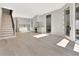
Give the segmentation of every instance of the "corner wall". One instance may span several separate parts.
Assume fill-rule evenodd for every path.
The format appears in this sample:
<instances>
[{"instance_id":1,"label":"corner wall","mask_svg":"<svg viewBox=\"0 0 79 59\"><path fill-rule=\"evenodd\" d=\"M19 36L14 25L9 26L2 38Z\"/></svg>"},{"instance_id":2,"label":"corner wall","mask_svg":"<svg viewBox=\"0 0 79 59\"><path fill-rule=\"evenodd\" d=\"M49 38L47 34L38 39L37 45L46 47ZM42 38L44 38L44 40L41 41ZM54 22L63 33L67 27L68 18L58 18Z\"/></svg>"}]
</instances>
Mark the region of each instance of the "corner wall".
<instances>
[{"instance_id":1,"label":"corner wall","mask_svg":"<svg viewBox=\"0 0 79 59\"><path fill-rule=\"evenodd\" d=\"M46 33L46 15L43 15L39 16L40 24L41 22L40 32L42 33Z\"/></svg>"},{"instance_id":2,"label":"corner wall","mask_svg":"<svg viewBox=\"0 0 79 59\"><path fill-rule=\"evenodd\" d=\"M76 30L75 23L75 3L71 4L70 5L70 21L71 29L70 38L73 42L74 41L76 40L75 35L75 28Z\"/></svg>"},{"instance_id":3,"label":"corner wall","mask_svg":"<svg viewBox=\"0 0 79 59\"><path fill-rule=\"evenodd\" d=\"M58 10L57 10L52 13L52 17L51 24L52 32L50 33L60 35L65 35L64 28L64 14L62 9Z\"/></svg>"}]
</instances>

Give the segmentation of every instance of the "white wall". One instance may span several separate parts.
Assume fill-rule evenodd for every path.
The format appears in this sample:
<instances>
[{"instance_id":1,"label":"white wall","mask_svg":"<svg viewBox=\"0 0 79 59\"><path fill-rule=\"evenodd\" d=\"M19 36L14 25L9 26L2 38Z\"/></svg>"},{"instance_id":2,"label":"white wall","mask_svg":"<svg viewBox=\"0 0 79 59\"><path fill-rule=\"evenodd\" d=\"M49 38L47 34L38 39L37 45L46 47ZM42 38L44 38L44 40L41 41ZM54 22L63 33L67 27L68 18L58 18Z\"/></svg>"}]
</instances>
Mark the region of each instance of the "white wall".
<instances>
[{"instance_id":1,"label":"white wall","mask_svg":"<svg viewBox=\"0 0 79 59\"><path fill-rule=\"evenodd\" d=\"M41 15L38 16L39 21L41 22L43 26L39 28L39 32L42 33L46 33L46 16L51 14L51 32L52 34L63 35L64 34L65 35L64 22L64 11L61 9L54 11Z\"/></svg>"},{"instance_id":2,"label":"white wall","mask_svg":"<svg viewBox=\"0 0 79 59\"><path fill-rule=\"evenodd\" d=\"M76 29L75 24L75 4L73 3L74 4L70 4L70 23L71 27L70 38L72 41L75 41L76 37L75 39L75 27Z\"/></svg>"},{"instance_id":3,"label":"white wall","mask_svg":"<svg viewBox=\"0 0 79 59\"><path fill-rule=\"evenodd\" d=\"M38 32L45 33L46 33L46 15L40 15L39 18L41 24L40 31Z\"/></svg>"},{"instance_id":4,"label":"white wall","mask_svg":"<svg viewBox=\"0 0 79 59\"><path fill-rule=\"evenodd\" d=\"M65 33L64 28L64 15L63 10L59 9L61 10L57 10L53 12L44 14L39 16L38 17L38 18L40 22L41 24L42 22L42 27L41 27L38 29L40 33L46 33L46 16L51 14L51 32L52 34L63 35Z\"/></svg>"},{"instance_id":5,"label":"white wall","mask_svg":"<svg viewBox=\"0 0 79 59\"><path fill-rule=\"evenodd\" d=\"M51 23L51 33L54 34L60 35L64 36L65 34L65 30L64 17L64 9L68 8L69 6L70 8L70 24L71 28L70 33L70 38L69 36L70 40L75 41L75 4L73 3L74 4L71 3L66 5L65 6L58 10L56 10L52 12L44 14L40 16L39 17L40 21L43 20L42 22L44 22L44 28L43 26L45 32L46 30L46 15L52 14L50 15L52 15L51 18L52 18ZM42 30L41 29L41 31L42 31Z\"/></svg>"},{"instance_id":6,"label":"white wall","mask_svg":"<svg viewBox=\"0 0 79 59\"><path fill-rule=\"evenodd\" d=\"M76 20L76 29L79 29L79 20Z\"/></svg>"},{"instance_id":7,"label":"white wall","mask_svg":"<svg viewBox=\"0 0 79 59\"><path fill-rule=\"evenodd\" d=\"M51 22L52 34L63 35L64 33L64 15L63 10L59 9L61 10L57 10L52 13L52 21Z\"/></svg>"},{"instance_id":8,"label":"white wall","mask_svg":"<svg viewBox=\"0 0 79 59\"><path fill-rule=\"evenodd\" d=\"M2 8L0 8L0 28L1 30L1 26L2 16Z\"/></svg>"},{"instance_id":9,"label":"white wall","mask_svg":"<svg viewBox=\"0 0 79 59\"><path fill-rule=\"evenodd\" d=\"M61 35L65 34L64 20L64 9L70 7L70 24L71 28L70 33L70 38L69 36L70 40L75 41L75 4L73 3L74 4L71 3L66 5L61 9L56 11L55 10L52 14L52 34L57 34Z\"/></svg>"},{"instance_id":10,"label":"white wall","mask_svg":"<svg viewBox=\"0 0 79 59\"><path fill-rule=\"evenodd\" d=\"M31 21L31 31L36 31L34 29L36 26L36 21L38 20L37 17L39 16L36 16L32 18Z\"/></svg>"}]
</instances>

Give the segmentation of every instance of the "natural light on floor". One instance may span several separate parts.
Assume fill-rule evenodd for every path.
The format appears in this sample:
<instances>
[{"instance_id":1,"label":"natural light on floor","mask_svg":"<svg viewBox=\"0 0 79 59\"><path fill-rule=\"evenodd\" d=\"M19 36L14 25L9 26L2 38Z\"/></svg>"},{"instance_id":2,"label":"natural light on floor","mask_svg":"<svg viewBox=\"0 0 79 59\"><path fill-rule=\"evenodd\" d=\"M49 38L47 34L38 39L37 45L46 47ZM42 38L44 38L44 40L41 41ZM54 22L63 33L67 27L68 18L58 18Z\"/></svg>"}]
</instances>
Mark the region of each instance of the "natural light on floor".
<instances>
[{"instance_id":1,"label":"natural light on floor","mask_svg":"<svg viewBox=\"0 0 79 59\"><path fill-rule=\"evenodd\" d=\"M39 38L44 37L49 35L47 34L37 34L39 35L35 35L32 37Z\"/></svg>"},{"instance_id":2,"label":"natural light on floor","mask_svg":"<svg viewBox=\"0 0 79 59\"><path fill-rule=\"evenodd\" d=\"M58 44L57 42L57 45L62 47L66 47L69 42L69 41L70 40L65 39L61 40Z\"/></svg>"},{"instance_id":3,"label":"natural light on floor","mask_svg":"<svg viewBox=\"0 0 79 59\"><path fill-rule=\"evenodd\" d=\"M73 50L77 52L79 52L79 44L75 44L74 49Z\"/></svg>"}]
</instances>

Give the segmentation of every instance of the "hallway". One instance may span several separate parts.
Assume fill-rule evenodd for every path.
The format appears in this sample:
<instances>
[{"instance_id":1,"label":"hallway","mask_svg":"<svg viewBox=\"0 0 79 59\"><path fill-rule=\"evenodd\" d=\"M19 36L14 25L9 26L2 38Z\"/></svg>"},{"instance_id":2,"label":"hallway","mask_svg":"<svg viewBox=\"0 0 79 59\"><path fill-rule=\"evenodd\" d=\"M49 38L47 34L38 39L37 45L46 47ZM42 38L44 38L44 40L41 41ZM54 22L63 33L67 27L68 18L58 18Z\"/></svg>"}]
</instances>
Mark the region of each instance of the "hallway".
<instances>
[{"instance_id":1,"label":"hallway","mask_svg":"<svg viewBox=\"0 0 79 59\"><path fill-rule=\"evenodd\" d=\"M4 56L73 56L77 55L75 56L79 55L79 53L78 53L74 51L73 50L75 43L70 41L65 48L63 47L58 46L57 43L61 41L61 40L65 38L57 35L49 34L49 36L44 37L40 38L36 38L32 36L37 35L37 33L33 33L29 32L27 33L17 33L15 38L12 38L0 40L0 57L1 55Z\"/></svg>"},{"instance_id":2,"label":"hallway","mask_svg":"<svg viewBox=\"0 0 79 59\"><path fill-rule=\"evenodd\" d=\"M0 30L1 28L0 37L0 55L5 56L3 55L8 56L75 56L79 55L79 44L75 43L76 42L75 23L75 3L49 3L51 4L47 3L46 4L42 3L40 3L36 4L38 3L31 4L33 3L26 4L28 3L21 4L21 3L19 4L15 3L9 4L3 3L2 5L1 3L2 8L0 8L0 16L1 14L0 23ZM3 6L7 7L8 8L4 8ZM79 3L78 6L79 8ZM27 7L22 7L25 6ZM29 5L29 9L28 7Z\"/></svg>"}]
</instances>

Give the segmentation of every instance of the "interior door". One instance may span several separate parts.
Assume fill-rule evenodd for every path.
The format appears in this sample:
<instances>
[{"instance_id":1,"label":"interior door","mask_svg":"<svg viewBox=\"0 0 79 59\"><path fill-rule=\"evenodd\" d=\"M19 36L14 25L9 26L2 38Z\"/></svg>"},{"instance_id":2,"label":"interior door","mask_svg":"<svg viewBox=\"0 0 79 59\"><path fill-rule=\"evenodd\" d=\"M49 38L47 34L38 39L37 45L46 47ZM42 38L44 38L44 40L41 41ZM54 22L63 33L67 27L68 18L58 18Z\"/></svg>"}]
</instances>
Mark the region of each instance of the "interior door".
<instances>
[{"instance_id":1,"label":"interior door","mask_svg":"<svg viewBox=\"0 0 79 59\"><path fill-rule=\"evenodd\" d=\"M68 36L70 36L70 29L71 31L70 22L70 9L69 6L66 10L65 8L64 15L64 19L65 23L64 21L65 25L65 34Z\"/></svg>"},{"instance_id":2,"label":"interior door","mask_svg":"<svg viewBox=\"0 0 79 59\"><path fill-rule=\"evenodd\" d=\"M46 32L49 33L51 32L51 15L47 15L46 18Z\"/></svg>"}]
</instances>

